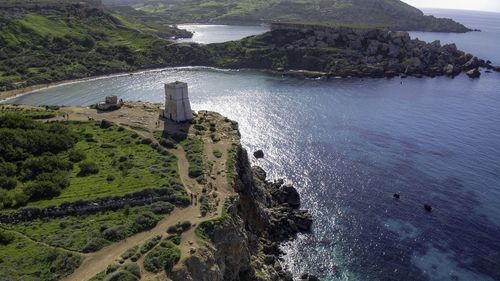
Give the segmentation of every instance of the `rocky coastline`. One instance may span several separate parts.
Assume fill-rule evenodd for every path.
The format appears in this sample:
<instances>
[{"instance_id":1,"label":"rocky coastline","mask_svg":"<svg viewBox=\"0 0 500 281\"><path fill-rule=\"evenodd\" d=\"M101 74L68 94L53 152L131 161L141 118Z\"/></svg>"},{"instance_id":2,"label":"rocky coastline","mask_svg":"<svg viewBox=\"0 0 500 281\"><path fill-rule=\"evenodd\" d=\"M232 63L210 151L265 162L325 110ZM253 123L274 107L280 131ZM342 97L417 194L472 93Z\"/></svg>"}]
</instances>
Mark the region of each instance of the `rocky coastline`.
<instances>
[{"instance_id":1,"label":"rocky coastline","mask_svg":"<svg viewBox=\"0 0 500 281\"><path fill-rule=\"evenodd\" d=\"M360 29L306 25L289 24L274 24L270 32L260 35L247 38L237 42L214 44L206 46L213 58L208 64L218 67L266 69L281 72L285 74L319 77L365 77L378 78L402 76L429 77L443 76L454 77L465 72L470 78L478 78L481 74L481 69L500 71L499 67L494 67L491 62L481 59L457 49L456 44L448 44L442 45L440 41L436 41L429 43L416 39L412 39L407 32L395 32L384 29Z\"/></svg>"},{"instance_id":2,"label":"rocky coastline","mask_svg":"<svg viewBox=\"0 0 500 281\"><path fill-rule=\"evenodd\" d=\"M236 161L234 187L237 194L232 201L226 203L226 214L219 219L205 223L199 226L206 234L209 242L173 270L171 278L175 281L199 281L232 280L248 281L253 280L280 280L293 281L293 276L280 262L280 256L283 254L279 247L279 243L293 238L297 233L309 231L313 222L312 217L307 211L300 209L300 196L293 186L284 184L282 180L271 182L267 180L265 171L259 167L251 167L246 150L238 145L235 155ZM310 280L318 280L312 275L304 274Z\"/></svg>"}]
</instances>

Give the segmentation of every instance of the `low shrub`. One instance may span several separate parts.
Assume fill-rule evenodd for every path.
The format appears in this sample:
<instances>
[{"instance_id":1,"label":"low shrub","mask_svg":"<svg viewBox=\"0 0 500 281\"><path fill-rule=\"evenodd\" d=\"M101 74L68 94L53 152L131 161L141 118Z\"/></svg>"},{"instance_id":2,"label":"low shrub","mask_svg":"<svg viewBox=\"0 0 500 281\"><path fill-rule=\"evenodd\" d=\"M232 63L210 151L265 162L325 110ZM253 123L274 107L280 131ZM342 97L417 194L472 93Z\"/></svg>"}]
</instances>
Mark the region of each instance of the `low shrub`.
<instances>
[{"instance_id":1,"label":"low shrub","mask_svg":"<svg viewBox=\"0 0 500 281\"><path fill-rule=\"evenodd\" d=\"M151 209L153 213L158 214L164 214L162 215L168 214L173 211L173 210L175 207L174 205L168 202L156 202L151 205Z\"/></svg>"},{"instance_id":2,"label":"low shrub","mask_svg":"<svg viewBox=\"0 0 500 281\"><path fill-rule=\"evenodd\" d=\"M160 241L162 237L160 236L156 236L147 241L141 246L140 253L142 253L142 254L146 253L155 247Z\"/></svg>"},{"instance_id":3,"label":"low shrub","mask_svg":"<svg viewBox=\"0 0 500 281\"><path fill-rule=\"evenodd\" d=\"M14 235L2 229L0 229L0 245L7 245L11 243L14 239Z\"/></svg>"},{"instance_id":4,"label":"low shrub","mask_svg":"<svg viewBox=\"0 0 500 281\"><path fill-rule=\"evenodd\" d=\"M93 162L89 161L87 161L79 164L80 171L79 171L78 175L79 177L83 177L99 173L99 169L97 165Z\"/></svg>"},{"instance_id":5,"label":"low shrub","mask_svg":"<svg viewBox=\"0 0 500 281\"><path fill-rule=\"evenodd\" d=\"M69 160L72 162L77 163L82 161L86 159L86 155L83 151L74 149L69 152Z\"/></svg>"},{"instance_id":6,"label":"low shrub","mask_svg":"<svg viewBox=\"0 0 500 281\"><path fill-rule=\"evenodd\" d=\"M7 177L3 176L0 176L0 188L8 190L12 190L13 189L17 186L17 180L14 178Z\"/></svg>"},{"instance_id":7,"label":"low shrub","mask_svg":"<svg viewBox=\"0 0 500 281\"><path fill-rule=\"evenodd\" d=\"M126 232L124 227L122 226L113 226L103 231L102 234L105 239L111 241L119 241L125 238L126 236Z\"/></svg>"},{"instance_id":8,"label":"low shrub","mask_svg":"<svg viewBox=\"0 0 500 281\"><path fill-rule=\"evenodd\" d=\"M133 229L137 232L139 232L151 229L156 226L157 221L152 213L145 213L138 215L135 219Z\"/></svg>"},{"instance_id":9,"label":"low shrub","mask_svg":"<svg viewBox=\"0 0 500 281\"><path fill-rule=\"evenodd\" d=\"M184 222L179 222L176 224L168 228L167 231L170 234L180 234L186 231L191 228L191 222L189 221L182 221Z\"/></svg>"},{"instance_id":10,"label":"low shrub","mask_svg":"<svg viewBox=\"0 0 500 281\"><path fill-rule=\"evenodd\" d=\"M103 119L100 124L100 128L105 129L107 129L113 126L113 123L107 120Z\"/></svg>"},{"instance_id":11,"label":"low shrub","mask_svg":"<svg viewBox=\"0 0 500 281\"><path fill-rule=\"evenodd\" d=\"M222 157L222 153L219 149L215 149L212 151L214 156L217 158L221 158Z\"/></svg>"},{"instance_id":12,"label":"low shrub","mask_svg":"<svg viewBox=\"0 0 500 281\"><path fill-rule=\"evenodd\" d=\"M156 273L163 269L167 272L170 272L173 267L180 259L180 251L171 241L166 241L166 243L163 243L159 246L155 248L150 252L146 256L144 260L144 267L147 271L151 272Z\"/></svg>"}]
</instances>

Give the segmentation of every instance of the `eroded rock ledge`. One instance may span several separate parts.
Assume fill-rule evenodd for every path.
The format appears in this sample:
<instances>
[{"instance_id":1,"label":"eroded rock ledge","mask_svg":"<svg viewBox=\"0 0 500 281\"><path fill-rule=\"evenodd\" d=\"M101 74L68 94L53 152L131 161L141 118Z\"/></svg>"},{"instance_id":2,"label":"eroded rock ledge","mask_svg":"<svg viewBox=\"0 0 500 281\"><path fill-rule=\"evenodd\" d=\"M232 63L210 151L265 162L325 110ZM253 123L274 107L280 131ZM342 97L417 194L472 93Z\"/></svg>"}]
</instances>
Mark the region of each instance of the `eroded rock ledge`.
<instances>
[{"instance_id":1,"label":"eroded rock ledge","mask_svg":"<svg viewBox=\"0 0 500 281\"><path fill-rule=\"evenodd\" d=\"M235 152L235 173L234 188L238 195L230 202L226 203L226 213L219 219L205 223L199 226L199 232L205 234L208 243L174 270L172 277L173 281L189 280L203 281L236 280L240 281L261 280L293 280L291 273L285 270L280 263L280 254L279 243L292 238L299 232L305 232L310 230L312 223L312 216L306 211L300 209L300 196L292 185L285 185L282 180L273 182L267 181L265 171L259 167L250 167L246 150L238 146Z\"/></svg>"}]
</instances>

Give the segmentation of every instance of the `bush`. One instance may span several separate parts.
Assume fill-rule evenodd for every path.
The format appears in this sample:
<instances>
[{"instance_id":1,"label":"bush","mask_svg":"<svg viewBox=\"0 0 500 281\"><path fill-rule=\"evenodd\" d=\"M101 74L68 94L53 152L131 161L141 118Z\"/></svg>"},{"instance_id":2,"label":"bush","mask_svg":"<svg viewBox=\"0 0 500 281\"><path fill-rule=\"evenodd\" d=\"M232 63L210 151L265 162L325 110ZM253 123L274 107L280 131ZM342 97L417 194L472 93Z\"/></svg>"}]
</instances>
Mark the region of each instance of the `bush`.
<instances>
[{"instance_id":1,"label":"bush","mask_svg":"<svg viewBox=\"0 0 500 281\"><path fill-rule=\"evenodd\" d=\"M213 151L213 155L217 158L221 158L222 156L222 152L219 150L218 149L214 149Z\"/></svg>"},{"instance_id":2,"label":"bush","mask_svg":"<svg viewBox=\"0 0 500 281\"><path fill-rule=\"evenodd\" d=\"M53 182L47 181L37 181L35 182L30 182L24 186L24 193L29 196L30 200L50 199L54 197L60 195L61 189L59 185Z\"/></svg>"},{"instance_id":3,"label":"bush","mask_svg":"<svg viewBox=\"0 0 500 281\"><path fill-rule=\"evenodd\" d=\"M156 214L160 214L165 215L170 213L175 207L174 205L168 202L157 202L153 204L152 204L151 208L152 212Z\"/></svg>"},{"instance_id":4,"label":"bush","mask_svg":"<svg viewBox=\"0 0 500 281\"><path fill-rule=\"evenodd\" d=\"M174 149L176 146L176 145L173 141L168 139L163 138L160 140L160 144L166 148L170 149Z\"/></svg>"},{"instance_id":5,"label":"bush","mask_svg":"<svg viewBox=\"0 0 500 281\"><path fill-rule=\"evenodd\" d=\"M121 256L122 259L126 260L134 256L138 251L138 247L136 246L135 246L131 248L126 251Z\"/></svg>"},{"instance_id":6,"label":"bush","mask_svg":"<svg viewBox=\"0 0 500 281\"><path fill-rule=\"evenodd\" d=\"M141 246L140 253L146 253L155 247L160 241L162 237L161 236L157 236L147 241Z\"/></svg>"},{"instance_id":7,"label":"bush","mask_svg":"<svg viewBox=\"0 0 500 281\"><path fill-rule=\"evenodd\" d=\"M72 162L77 163L82 161L86 159L86 155L83 151L74 149L70 151L69 156L69 160Z\"/></svg>"},{"instance_id":8,"label":"bush","mask_svg":"<svg viewBox=\"0 0 500 281\"><path fill-rule=\"evenodd\" d=\"M10 190L14 189L17 185L17 180L14 178L12 178L4 176L0 176L0 188L7 189L5 190Z\"/></svg>"},{"instance_id":9,"label":"bush","mask_svg":"<svg viewBox=\"0 0 500 281\"><path fill-rule=\"evenodd\" d=\"M87 240L87 241L86 245L83 247L82 251L85 253L95 252L99 250L104 247L106 243L104 239L100 237L92 236Z\"/></svg>"},{"instance_id":10,"label":"bush","mask_svg":"<svg viewBox=\"0 0 500 281\"><path fill-rule=\"evenodd\" d=\"M141 140L141 144L144 144L149 145L154 142L153 141L153 140L149 138L146 138Z\"/></svg>"},{"instance_id":11,"label":"bush","mask_svg":"<svg viewBox=\"0 0 500 281\"><path fill-rule=\"evenodd\" d=\"M105 129L107 129L113 126L113 123L107 120L103 119L100 124L100 128Z\"/></svg>"},{"instance_id":12,"label":"bush","mask_svg":"<svg viewBox=\"0 0 500 281\"><path fill-rule=\"evenodd\" d=\"M14 239L14 236L10 233L2 229L0 229L0 245L7 245L11 243Z\"/></svg>"},{"instance_id":13,"label":"bush","mask_svg":"<svg viewBox=\"0 0 500 281\"><path fill-rule=\"evenodd\" d=\"M133 227L136 232L139 232L151 229L156 226L157 221L152 213L144 213L139 215L135 218Z\"/></svg>"},{"instance_id":14,"label":"bush","mask_svg":"<svg viewBox=\"0 0 500 281\"><path fill-rule=\"evenodd\" d=\"M111 182L115 180L115 176L111 175L108 175L106 179L108 182Z\"/></svg>"},{"instance_id":15,"label":"bush","mask_svg":"<svg viewBox=\"0 0 500 281\"><path fill-rule=\"evenodd\" d=\"M107 240L112 241L119 241L125 238L126 236L125 228L122 226L115 226L107 229L102 232L103 237Z\"/></svg>"},{"instance_id":16,"label":"bush","mask_svg":"<svg viewBox=\"0 0 500 281\"><path fill-rule=\"evenodd\" d=\"M168 241L167 243L163 243L158 247L157 247L147 254L144 260L144 267L148 272L158 273L163 268L166 272L170 272L173 267L180 259L180 251L172 242Z\"/></svg>"},{"instance_id":17,"label":"bush","mask_svg":"<svg viewBox=\"0 0 500 281\"><path fill-rule=\"evenodd\" d=\"M191 222L187 221L182 221L184 222L179 222L175 225L171 226L167 229L167 232L170 234L180 234L186 231L191 228Z\"/></svg>"},{"instance_id":18,"label":"bush","mask_svg":"<svg viewBox=\"0 0 500 281\"><path fill-rule=\"evenodd\" d=\"M95 163L93 162L88 161L81 163L79 166L80 170L78 174L79 177L83 177L99 173L99 169Z\"/></svg>"}]
</instances>

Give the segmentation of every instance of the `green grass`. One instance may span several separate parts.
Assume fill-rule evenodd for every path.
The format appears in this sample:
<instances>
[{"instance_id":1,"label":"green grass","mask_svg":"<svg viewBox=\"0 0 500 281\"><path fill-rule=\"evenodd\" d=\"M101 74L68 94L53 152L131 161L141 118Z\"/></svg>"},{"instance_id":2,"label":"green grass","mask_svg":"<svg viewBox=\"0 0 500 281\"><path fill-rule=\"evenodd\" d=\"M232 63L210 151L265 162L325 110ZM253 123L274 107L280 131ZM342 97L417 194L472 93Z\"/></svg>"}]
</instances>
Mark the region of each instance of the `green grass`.
<instances>
[{"instance_id":1,"label":"green grass","mask_svg":"<svg viewBox=\"0 0 500 281\"><path fill-rule=\"evenodd\" d=\"M74 149L83 152L86 156L86 160L97 164L99 170L98 174L82 177L78 176L79 168L75 167L70 176L70 186L62 191L60 195L52 199L29 203L30 206L43 207L51 205L58 205L63 202L72 202L83 198L87 200L109 196L119 196L149 188L157 188L167 185L171 182L179 182L177 159L172 155L163 155L148 145L139 143L140 139L134 132L126 130L120 131L116 125L108 129L102 129L94 123L77 123L73 122L68 125L81 136L88 136L77 143ZM115 179L110 181L109 176Z\"/></svg>"},{"instance_id":2,"label":"green grass","mask_svg":"<svg viewBox=\"0 0 500 281\"><path fill-rule=\"evenodd\" d=\"M35 281L41 280L54 281L70 274L79 266L82 260L81 256L52 248L32 241L14 232L9 232L14 238L8 245L0 244L0 280L12 280Z\"/></svg>"},{"instance_id":3,"label":"green grass","mask_svg":"<svg viewBox=\"0 0 500 281\"><path fill-rule=\"evenodd\" d=\"M109 211L95 214L78 216L70 216L47 220L36 220L29 222L25 222L12 225L7 225L8 228L24 234L36 241L43 242L50 245L80 252L88 252L95 244L94 251L108 245L114 242L106 239L102 234L106 229L118 226L123 227L124 234L124 238L139 232L135 225L135 221L137 217L143 214L148 214L152 216L154 225L165 215L155 215L150 212L150 206L142 206L140 207L131 207L127 212L125 209L114 211Z\"/></svg>"}]
</instances>

